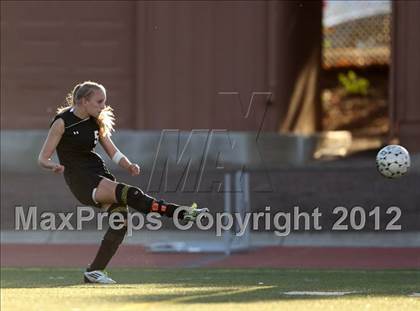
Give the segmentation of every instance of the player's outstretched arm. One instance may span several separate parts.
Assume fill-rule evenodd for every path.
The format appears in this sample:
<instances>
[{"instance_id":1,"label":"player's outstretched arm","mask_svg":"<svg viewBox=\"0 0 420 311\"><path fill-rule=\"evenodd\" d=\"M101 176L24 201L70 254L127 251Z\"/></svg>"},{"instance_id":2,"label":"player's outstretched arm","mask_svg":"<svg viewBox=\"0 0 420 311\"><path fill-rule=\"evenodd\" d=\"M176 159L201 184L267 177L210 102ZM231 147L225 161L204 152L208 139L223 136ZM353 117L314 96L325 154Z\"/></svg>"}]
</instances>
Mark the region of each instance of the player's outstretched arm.
<instances>
[{"instance_id":1,"label":"player's outstretched arm","mask_svg":"<svg viewBox=\"0 0 420 311\"><path fill-rule=\"evenodd\" d=\"M62 173L64 170L64 166L57 163L51 160L51 156L52 156L65 130L64 121L60 118L55 121L52 125L50 129L47 137L42 148L38 157L38 164L42 167L51 170L56 173Z\"/></svg>"},{"instance_id":2,"label":"player's outstretched arm","mask_svg":"<svg viewBox=\"0 0 420 311\"><path fill-rule=\"evenodd\" d=\"M122 153L119 150L108 135L104 137L100 137L100 142L105 151L112 160L117 164L128 171L131 175L139 175L140 171L138 164L133 163Z\"/></svg>"}]
</instances>

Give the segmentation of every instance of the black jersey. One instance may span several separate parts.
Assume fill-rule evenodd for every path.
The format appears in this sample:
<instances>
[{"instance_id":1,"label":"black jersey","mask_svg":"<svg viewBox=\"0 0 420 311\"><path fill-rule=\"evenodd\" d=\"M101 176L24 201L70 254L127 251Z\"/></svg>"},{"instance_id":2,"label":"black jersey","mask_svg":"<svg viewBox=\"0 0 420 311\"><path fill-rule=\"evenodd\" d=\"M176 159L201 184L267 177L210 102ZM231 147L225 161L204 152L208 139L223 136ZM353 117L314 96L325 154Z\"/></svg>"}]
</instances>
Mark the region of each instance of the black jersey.
<instances>
[{"instance_id":1,"label":"black jersey","mask_svg":"<svg viewBox=\"0 0 420 311\"><path fill-rule=\"evenodd\" d=\"M73 109L67 109L55 117L51 124L59 118L63 119L65 127L65 130L59 143L56 149L60 164L65 165L65 174L76 173L82 171L90 171L95 172L107 170L102 159L94 150L99 138L99 126L95 118L91 117L84 119L79 118L73 113Z\"/></svg>"}]
</instances>

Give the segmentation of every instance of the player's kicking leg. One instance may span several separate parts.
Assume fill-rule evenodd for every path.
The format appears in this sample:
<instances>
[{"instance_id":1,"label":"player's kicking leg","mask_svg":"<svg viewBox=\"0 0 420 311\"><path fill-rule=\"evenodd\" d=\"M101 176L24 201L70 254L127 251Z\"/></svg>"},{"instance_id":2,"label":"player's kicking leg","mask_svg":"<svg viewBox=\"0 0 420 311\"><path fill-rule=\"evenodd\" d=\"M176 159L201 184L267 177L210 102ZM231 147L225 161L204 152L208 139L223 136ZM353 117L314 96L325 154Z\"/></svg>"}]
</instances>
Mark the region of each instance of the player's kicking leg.
<instances>
[{"instance_id":1,"label":"player's kicking leg","mask_svg":"<svg viewBox=\"0 0 420 311\"><path fill-rule=\"evenodd\" d=\"M115 187L115 197L117 202L121 205L130 207L139 212L146 214L153 212L158 213L163 216L172 217L178 208L182 207L182 209L178 215L178 219L188 221L195 221L197 217L200 213L209 212L206 208L199 209L195 203L191 206L182 206L162 200L159 200L150 196L137 187L118 182Z\"/></svg>"}]
</instances>

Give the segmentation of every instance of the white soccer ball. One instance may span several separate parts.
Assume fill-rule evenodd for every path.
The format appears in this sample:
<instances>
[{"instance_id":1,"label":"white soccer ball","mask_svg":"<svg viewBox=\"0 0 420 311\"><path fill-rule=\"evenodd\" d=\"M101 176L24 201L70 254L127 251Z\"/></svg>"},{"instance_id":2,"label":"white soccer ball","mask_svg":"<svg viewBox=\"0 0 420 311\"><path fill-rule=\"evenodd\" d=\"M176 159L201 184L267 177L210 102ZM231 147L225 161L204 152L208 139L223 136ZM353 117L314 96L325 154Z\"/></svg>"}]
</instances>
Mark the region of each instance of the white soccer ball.
<instances>
[{"instance_id":1,"label":"white soccer ball","mask_svg":"<svg viewBox=\"0 0 420 311\"><path fill-rule=\"evenodd\" d=\"M406 174L410 166L410 156L408 151L404 147L397 145L388 145L381 149L378 153L376 159L376 163L378 171L384 176L388 178L398 178Z\"/></svg>"}]
</instances>

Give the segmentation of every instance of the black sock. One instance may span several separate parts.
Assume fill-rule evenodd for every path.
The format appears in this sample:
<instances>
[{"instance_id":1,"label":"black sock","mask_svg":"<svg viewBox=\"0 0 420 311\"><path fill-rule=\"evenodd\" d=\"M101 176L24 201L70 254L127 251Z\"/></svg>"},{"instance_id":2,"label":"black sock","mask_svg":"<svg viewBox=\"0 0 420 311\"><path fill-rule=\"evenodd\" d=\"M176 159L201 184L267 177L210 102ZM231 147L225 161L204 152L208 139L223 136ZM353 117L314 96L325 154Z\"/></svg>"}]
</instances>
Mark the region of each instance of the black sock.
<instances>
[{"instance_id":1,"label":"black sock","mask_svg":"<svg viewBox=\"0 0 420 311\"><path fill-rule=\"evenodd\" d=\"M172 217L176 209L180 206L172 203L168 203L162 200L158 200L146 194L139 188L120 183L116 188L116 196L118 203L123 205L127 205L139 212L146 214L150 212L156 212L160 214L168 217ZM183 215L179 215L180 217Z\"/></svg>"},{"instance_id":2,"label":"black sock","mask_svg":"<svg viewBox=\"0 0 420 311\"><path fill-rule=\"evenodd\" d=\"M114 255L119 247L124 237L121 232L115 232L118 231L113 229L109 228L105 235L104 239L102 241L99 249L97 253L95 258L87 270L88 271L100 270L104 270L108 264L111 259ZM122 230L117 230L120 231Z\"/></svg>"},{"instance_id":3,"label":"black sock","mask_svg":"<svg viewBox=\"0 0 420 311\"><path fill-rule=\"evenodd\" d=\"M110 227L105 234L98 251L93 261L88 268L87 271L104 270L118 249L124 238L127 230L127 228L125 225L120 229L113 229ZM122 208L117 207L110 211L110 213L116 212L120 212L124 216L125 220L127 216L126 207Z\"/></svg>"}]
</instances>

